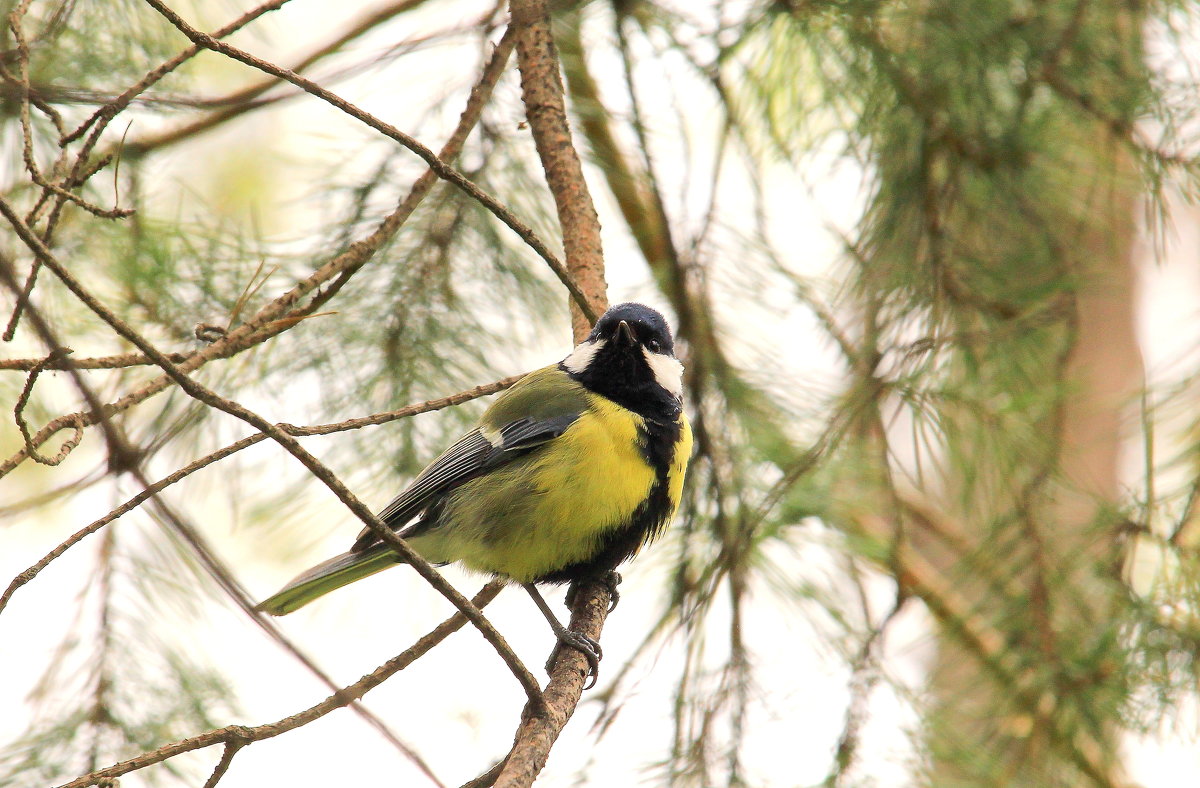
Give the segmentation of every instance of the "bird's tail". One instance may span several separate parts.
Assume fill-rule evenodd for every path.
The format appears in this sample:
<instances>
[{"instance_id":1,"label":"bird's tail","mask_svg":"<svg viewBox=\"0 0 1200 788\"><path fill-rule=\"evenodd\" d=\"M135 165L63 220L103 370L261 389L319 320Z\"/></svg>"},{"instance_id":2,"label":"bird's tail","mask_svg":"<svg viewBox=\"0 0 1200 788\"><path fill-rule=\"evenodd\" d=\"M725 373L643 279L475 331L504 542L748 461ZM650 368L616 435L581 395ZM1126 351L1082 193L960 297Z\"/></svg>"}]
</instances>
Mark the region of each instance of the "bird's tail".
<instances>
[{"instance_id":1,"label":"bird's tail","mask_svg":"<svg viewBox=\"0 0 1200 788\"><path fill-rule=\"evenodd\" d=\"M318 598L336 589L399 563L399 556L384 544L371 550L344 553L315 566L295 578L279 591L259 604L256 609L277 616L289 614Z\"/></svg>"}]
</instances>

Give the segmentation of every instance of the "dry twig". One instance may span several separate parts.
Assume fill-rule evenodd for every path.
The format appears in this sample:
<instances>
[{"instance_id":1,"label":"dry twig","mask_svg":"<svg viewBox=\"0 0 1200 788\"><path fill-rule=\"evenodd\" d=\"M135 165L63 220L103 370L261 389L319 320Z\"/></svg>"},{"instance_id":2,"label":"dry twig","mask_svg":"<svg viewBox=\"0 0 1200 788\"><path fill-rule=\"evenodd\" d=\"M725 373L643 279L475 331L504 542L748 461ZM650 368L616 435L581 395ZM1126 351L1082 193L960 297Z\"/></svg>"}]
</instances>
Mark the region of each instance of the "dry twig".
<instances>
[{"instance_id":1,"label":"dry twig","mask_svg":"<svg viewBox=\"0 0 1200 788\"><path fill-rule=\"evenodd\" d=\"M143 490L86 527L74 533L37 562L16 576L0 597L0 612L2 612L17 589L29 582L50 564L78 542L124 515L161 491L197 471L260 442L268 437L265 433L259 432L239 440L196 460L152 484L146 485ZM400 409L332 424L302 427L285 424L276 425L282 430L293 436L314 436L381 424L394 420L453 406L503 390L519 380L521 376L511 376L493 383L481 385L456 394L408 406Z\"/></svg>"},{"instance_id":2,"label":"dry twig","mask_svg":"<svg viewBox=\"0 0 1200 788\"><path fill-rule=\"evenodd\" d=\"M409 193L397 208L380 222L376 229L325 264L283 294L261 308L257 313L204 348L186 356L172 355L166 356L184 372L194 371L210 361L230 357L265 341L292 326L296 322L286 319L309 314L334 296L349 278L372 258L375 252L398 232L435 183L437 178L430 170L416 181ZM457 157L467 136L475 126L514 46L511 37L501 40L469 98L458 125L440 153L440 158L448 161ZM163 375L152 380L104 407L104 413L117 413L128 409L171 386L171 377ZM79 425L86 426L96 424L101 416L99 411L68 414L52 420L32 437L33 447L42 445L60 430ZM24 448L0 464L0 478L29 456ZM147 355L135 353L114 357L132 363L152 363ZM313 290L318 291L307 305L297 306Z\"/></svg>"},{"instance_id":3,"label":"dry twig","mask_svg":"<svg viewBox=\"0 0 1200 788\"><path fill-rule=\"evenodd\" d=\"M352 684L340 690L314 706L274 722L256 726L231 725L168 744L153 751L77 778L59 788L78 788L111 782L114 778L167 760L180 754L224 743L227 748L208 783L212 784L223 774L222 765L226 768L236 751L252 743L272 738L305 725L357 700L426 653L464 625L468 619L461 613L457 612L406 650ZM479 608L486 606L501 590L503 584L493 581L484 587L471 601L473 606Z\"/></svg>"},{"instance_id":4,"label":"dry twig","mask_svg":"<svg viewBox=\"0 0 1200 788\"><path fill-rule=\"evenodd\" d=\"M441 178L451 183L481 204L513 231L545 261L574 299L580 310L593 322L598 316L593 306L570 272L532 230L501 203L414 138L379 119L308 79L256 57L240 49L219 41L187 24L178 14L158 0L145 1L197 45L221 54L289 82L390 138L416 154Z\"/></svg>"},{"instance_id":5,"label":"dry twig","mask_svg":"<svg viewBox=\"0 0 1200 788\"><path fill-rule=\"evenodd\" d=\"M59 145L62 152L56 166L64 168L67 157L67 146L81 137L90 128L92 132L78 151L68 174L52 187L43 179L35 178L44 191L26 220L32 224L53 193L57 197L40 233L43 242L48 243L67 203L81 200L71 190L82 185L112 160L112 153L100 155L93 160L92 153L109 122L137 96L199 52L200 47L191 47L147 74L143 79L93 114L83 125L70 134L63 134L61 118L46 104L44 111L51 115L60 134ZM18 61L21 74L19 82L23 100L21 110L25 140L25 159L31 174L36 174L36 167L32 162L32 140L28 120L29 105L43 107L30 93L28 50L19 48ZM35 258L18 297L8 324L1 338L5 341L13 340L22 313L35 286L40 266L39 261ZM272 0L247 12L233 22L214 32L213 37L223 38L268 12L277 9L289 0ZM25 2L17 6L9 16L10 27L20 41L21 20L30 3ZM119 218L124 214L112 213L109 218Z\"/></svg>"}]
</instances>

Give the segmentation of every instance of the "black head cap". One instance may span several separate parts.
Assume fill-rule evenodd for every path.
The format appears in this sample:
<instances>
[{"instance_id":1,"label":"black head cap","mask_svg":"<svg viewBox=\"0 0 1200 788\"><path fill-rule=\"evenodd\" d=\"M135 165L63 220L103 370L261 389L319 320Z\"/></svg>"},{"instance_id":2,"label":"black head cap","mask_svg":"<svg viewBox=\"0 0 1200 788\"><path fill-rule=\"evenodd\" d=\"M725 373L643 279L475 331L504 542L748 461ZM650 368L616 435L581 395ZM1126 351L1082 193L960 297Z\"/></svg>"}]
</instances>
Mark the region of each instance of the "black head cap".
<instances>
[{"instance_id":1,"label":"black head cap","mask_svg":"<svg viewBox=\"0 0 1200 788\"><path fill-rule=\"evenodd\" d=\"M599 339L632 341L644 346L652 352L670 356L674 356L674 346L670 328L663 316L655 310L639 303L627 302L609 308L597 322L587 339L591 341ZM621 328L622 322L627 328Z\"/></svg>"}]
</instances>

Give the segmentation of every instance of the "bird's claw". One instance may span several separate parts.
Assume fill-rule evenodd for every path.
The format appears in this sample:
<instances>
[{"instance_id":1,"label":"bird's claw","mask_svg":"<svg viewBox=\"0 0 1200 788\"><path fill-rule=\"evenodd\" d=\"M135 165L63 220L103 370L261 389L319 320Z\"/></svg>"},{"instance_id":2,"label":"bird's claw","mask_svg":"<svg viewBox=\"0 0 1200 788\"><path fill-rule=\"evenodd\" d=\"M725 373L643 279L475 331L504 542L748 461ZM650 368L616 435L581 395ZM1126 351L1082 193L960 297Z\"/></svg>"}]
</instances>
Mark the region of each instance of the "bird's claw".
<instances>
[{"instance_id":1,"label":"bird's claw","mask_svg":"<svg viewBox=\"0 0 1200 788\"><path fill-rule=\"evenodd\" d=\"M576 632L565 630L559 634L559 644L552 652L545 666L547 673L551 672L559 654L559 649L564 645L574 648L582 653L586 659L589 667L587 675L588 681L582 689L586 690L593 687L598 679L599 663L603 656L603 652L599 643L591 638Z\"/></svg>"},{"instance_id":2,"label":"bird's claw","mask_svg":"<svg viewBox=\"0 0 1200 788\"><path fill-rule=\"evenodd\" d=\"M605 574L601 581L610 593L610 600L607 611L608 613L612 613L617 606L621 596L617 586L622 582L622 576L617 571L613 570Z\"/></svg>"},{"instance_id":3,"label":"bird's claw","mask_svg":"<svg viewBox=\"0 0 1200 788\"><path fill-rule=\"evenodd\" d=\"M557 658L562 644L574 648L581 652L587 660L589 667L585 690L593 687L598 679L600 661L603 655L602 649L598 642L587 636L560 627L555 630L559 643L552 652L546 664L546 671L550 673ZM610 599L607 610L610 614L615 609L620 597L617 587L622 580L621 575L615 571L610 571L596 579L610 592ZM568 608L574 608L580 583L572 583L568 590L565 601Z\"/></svg>"}]
</instances>

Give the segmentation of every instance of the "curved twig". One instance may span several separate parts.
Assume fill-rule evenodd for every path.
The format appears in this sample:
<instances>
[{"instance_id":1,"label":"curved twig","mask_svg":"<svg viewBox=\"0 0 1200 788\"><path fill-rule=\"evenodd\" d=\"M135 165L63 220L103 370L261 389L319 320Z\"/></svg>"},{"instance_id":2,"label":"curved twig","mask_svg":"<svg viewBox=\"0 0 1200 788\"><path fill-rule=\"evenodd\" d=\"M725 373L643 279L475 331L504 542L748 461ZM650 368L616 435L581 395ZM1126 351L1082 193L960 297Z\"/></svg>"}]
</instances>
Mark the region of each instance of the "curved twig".
<instances>
[{"instance_id":1,"label":"curved twig","mask_svg":"<svg viewBox=\"0 0 1200 788\"><path fill-rule=\"evenodd\" d=\"M43 456L33 444L28 425L24 418L23 413L36 381L41 372L48 368L56 368L57 365L66 363L65 359L71 352L70 348L56 347L46 356L39 360L30 368L28 377L14 407L14 420L21 434L29 457L38 463L51 466L58 465L81 442L83 427L76 421L74 435L64 443L57 454L52 457Z\"/></svg>"},{"instance_id":2,"label":"curved twig","mask_svg":"<svg viewBox=\"0 0 1200 788\"><path fill-rule=\"evenodd\" d=\"M127 513L166 488L199 470L266 439L266 433L258 432L212 452L148 486L125 502L94 522L74 533L37 562L16 576L0 597L0 612L2 612L17 589L29 582L51 563L80 541ZM391 411L332 424L301 427L285 424L276 425L292 436L312 436L382 424L390 421L461 404L476 398L498 392L510 386L523 376L517 375L441 398L431 400Z\"/></svg>"},{"instance_id":3,"label":"curved twig","mask_svg":"<svg viewBox=\"0 0 1200 788\"><path fill-rule=\"evenodd\" d=\"M398 232L436 182L436 176L427 170L414 184L400 205L371 232L259 310L256 314L203 349L182 357L172 353L164 355L185 371L192 371L213 360L231 357L280 333L295 323L287 318L308 314L329 299L350 276L369 261L378 249ZM478 122L483 109L506 64L514 43L511 36L506 35L498 44L480 79L472 90L457 127L439 153L441 160L452 160L458 155L466 138ZM40 446L61 430L78 425L86 426L98 423L105 415L123 411L168 388L172 379L164 375L148 382L100 410L69 414L52 420L33 436L33 446ZM0 478L19 465L28 455L24 448L0 464ZM333 280L331 284L300 308L296 306L305 296ZM135 353L127 356L146 359L144 363L152 363L147 355ZM0 212L4 212L5 206L0 198Z\"/></svg>"},{"instance_id":4,"label":"curved twig","mask_svg":"<svg viewBox=\"0 0 1200 788\"><path fill-rule=\"evenodd\" d=\"M222 760L234 757L228 749L236 750L258 741L269 739L307 724L359 699L388 678L406 667L463 626L468 619L461 613L457 612L408 649L357 681L309 708L274 722L252 727L232 725L168 744L153 751L88 774L64 784L61 788L85 788L172 758L180 754L224 743L228 748ZM493 580L470 600L474 607L481 608L487 605L504 586ZM220 774L215 769L213 775L219 780Z\"/></svg>"},{"instance_id":5,"label":"curved twig","mask_svg":"<svg viewBox=\"0 0 1200 788\"><path fill-rule=\"evenodd\" d=\"M145 1L197 45L221 54L289 82L347 114L397 142L420 157L441 178L451 183L481 204L513 231L543 259L567 289L582 312L593 322L599 315L572 274L535 233L501 203L452 166L448 164L414 138L306 78L256 57L238 48L224 43L190 26L178 14L158 0Z\"/></svg>"}]
</instances>

